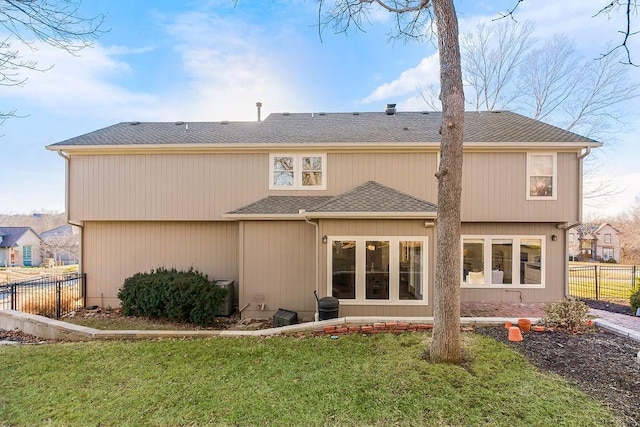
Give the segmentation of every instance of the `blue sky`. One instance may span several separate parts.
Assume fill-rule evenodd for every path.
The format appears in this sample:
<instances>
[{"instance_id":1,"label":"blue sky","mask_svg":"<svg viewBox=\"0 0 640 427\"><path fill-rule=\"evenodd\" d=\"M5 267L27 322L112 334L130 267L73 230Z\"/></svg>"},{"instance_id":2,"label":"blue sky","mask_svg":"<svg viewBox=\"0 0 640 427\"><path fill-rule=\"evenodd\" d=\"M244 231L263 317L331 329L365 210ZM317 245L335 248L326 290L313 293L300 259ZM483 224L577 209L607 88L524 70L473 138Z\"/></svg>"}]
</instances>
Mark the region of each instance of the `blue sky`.
<instances>
[{"instance_id":1,"label":"blue sky","mask_svg":"<svg viewBox=\"0 0 640 427\"><path fill-rule=\"evenodd\" d=\"M314 1L290 0L240 0L235 8L232 0L151 2L110 0L85 0L82 11L87 15L107 12L105 27L111 29L90 48L75 57L45 45L37 45L38 51L20 50L24 57L36 57L41 67L55 66L49 71L24 74L29 79L23 87L0 87L1 111L15 110L26 118L7 120L0 128L0 213L23 213L64 210L64 161L54 153L45 150L44 146L122 121L193 121L256 120L256 101L263 102L263 117L272 112L382 111L387 102L397 103L399 110L428 110L416 90L416 85L438 82L437 52L432 42L389 42L387 35L392 25L391 14L381 12L371 17L365 33L351 31L346 35L325 31L320 41L317 28L317 9ZM603 0L527 0L518 7L518 20L535 22L537 37L544 38L557 33L569 34L585 57L597 58L617 36L622 26L619 18L592 17L607 2ZM629 104L625 130L607 139L598 173L617 182L621 192L603 207L585 209L586 214L614 214L625 211L640 192L640 175L635 135L640 131L639 99ZM514 4L517 0L495 1L457 0L461 31L472 31L480 21L491 25L491 20ZM640 69L630 69L629 77L640 82ZM640 44L634 40L632 46L640 59Z\"/></svg>"}]
</instances>

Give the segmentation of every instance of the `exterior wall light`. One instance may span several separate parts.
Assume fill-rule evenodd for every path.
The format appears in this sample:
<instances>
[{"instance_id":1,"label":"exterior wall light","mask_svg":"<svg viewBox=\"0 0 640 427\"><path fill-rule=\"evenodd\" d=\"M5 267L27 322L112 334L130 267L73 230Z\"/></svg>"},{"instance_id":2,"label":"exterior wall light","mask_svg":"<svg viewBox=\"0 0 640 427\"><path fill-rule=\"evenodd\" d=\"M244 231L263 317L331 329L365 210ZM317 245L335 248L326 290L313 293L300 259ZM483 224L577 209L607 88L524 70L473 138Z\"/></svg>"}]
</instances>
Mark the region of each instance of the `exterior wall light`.
<instances>
[{"instance_id":1,"label":"exterior wall light","mask_svg":"<svg viewBox=\"0 0 640 427\"><path fill-rule=\"evenodd\" d=\"M327 235L323 235L322 238L322 243L326 244L328 241Z\"/></svg>"},{"instance_id":2,"label":"exterior wall light","mask_svg":"<svg viewBox=\"0 0 640 427\"><path fill-rule=\"evenodd\" d=\"M557 235L553 234L551 237L552 242L553 241L557 241Z\"/></svg>"}]
</instances>

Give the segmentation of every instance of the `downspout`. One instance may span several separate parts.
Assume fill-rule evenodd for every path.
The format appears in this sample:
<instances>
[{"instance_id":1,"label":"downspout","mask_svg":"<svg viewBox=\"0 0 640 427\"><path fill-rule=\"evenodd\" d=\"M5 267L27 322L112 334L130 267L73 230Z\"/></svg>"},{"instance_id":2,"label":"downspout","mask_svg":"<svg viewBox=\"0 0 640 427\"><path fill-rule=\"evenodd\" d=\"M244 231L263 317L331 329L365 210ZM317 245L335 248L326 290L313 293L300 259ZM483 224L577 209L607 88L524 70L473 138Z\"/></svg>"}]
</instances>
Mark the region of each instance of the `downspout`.
<instances>
[{"instance_id":1,"label":"downspout","mask_svg":"<svg viewBox=\"0 0 640 427\"><path fill-rule=\"evenodd\" d=\"M585 152L578 156L579 163L578 180L579 185L578 194L579 198L578 209L578 222L580 223L582 222L583 204L583 159L589 155L591 151L591 147L586 147Z\"/></svg>"},{"instance_id":2,"label":"downspout","mask_svg":"<svg viewBox=\"0 0 640 427\"><path fill-rule=\"evenodd\" d=\"M320 252L318 248L320 243L319 236L319 224L315 222L309 220L309 218L304 214L305 212L303 209L298 212L303 215L305 222L314 226L315 228L316 255L315 258L315 291L317 296L319 289L319 277L320 273L319 268L319 258ZM316 309L314 318L317 321L319 317L318 306L316 303Z\"/></svg>"},{"instance_id":3,"label":"downspout","mask_svg":"<svg viewBox=\"0 0 640 427\"><path fill-rule=\"evenodd\" d=\"M577 223L564 229L564 238L565 242L564 257L566 265L565 272L565 277L564 284L565 282L564 296L569 298L569 261L568 257L569 251L568 233L570 229L582 222L583 206L583 159L589 155L591 151L591 147L585 147L585 151L578 156L579 165L578 174L578 196L579 200L578 207Z\"/></svg>"},{"instance_id":4,"label":"downspout","mask_svg":"<svg viewBox=\"0 0 640 427\"><path fill-rule=\"evenodd\" d=\"M70 225L78 227L80 231L79 235L80 239L80 251L78 255L78 270L79 274L83 274L83 223L79 222L71 221L69 218L70 206L69 195L70 183L69 178L70 160L69 156L65 154L60 150L56 151L58 155L62 157L65 161L65 219ZM86 295L84 295L85 299L86 304Z\"/></svg>"}]
</instances>

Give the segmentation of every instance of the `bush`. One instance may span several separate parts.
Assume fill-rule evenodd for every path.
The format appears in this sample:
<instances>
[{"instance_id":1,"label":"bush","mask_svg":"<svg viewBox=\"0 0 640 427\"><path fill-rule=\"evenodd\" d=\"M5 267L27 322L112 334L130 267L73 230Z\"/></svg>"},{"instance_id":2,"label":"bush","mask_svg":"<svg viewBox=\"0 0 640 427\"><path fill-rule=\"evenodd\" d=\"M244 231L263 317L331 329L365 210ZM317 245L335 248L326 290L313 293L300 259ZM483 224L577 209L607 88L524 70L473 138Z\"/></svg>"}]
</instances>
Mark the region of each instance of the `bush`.
<instances>
[{"instance_id":1,"label":"bush","mask_svg":"<svg viewBox=\"0 0 640 427\"><path fill-rule=\"evenodd\" d=\"M581 301L564 299L566 300L545 305L545 316L541 319L545 326L553 328L564 329L575 332L586 328L590 309L588 305Z\"/></svg>"},{"instance_id":2,"label":"bush","mask_svg":"<svg viewBox=\"0 0 640 427\"><path fill-rule=\"evenodd\" d=\"M631 294L630 299L630 303L632 310L633 314L635 314L640 306L640 278L636 280L636 287L637 289Z\"/></svg>"},{"instance_id":3,"label":"bush","mask_svg":"<svg viewBox=\"0 0 640 427\"><path fill-rule=\"evenodd\" d=\"M205 275L195 270L184 271L170 270L160 268L148 273L138 273L126 279L118 294L124 315L130 315L167 318L174 320L189 322L205 326L213 323L217 309L223 301L226 295L226 290L218 286Z\"/></svg>"}]
</instances>

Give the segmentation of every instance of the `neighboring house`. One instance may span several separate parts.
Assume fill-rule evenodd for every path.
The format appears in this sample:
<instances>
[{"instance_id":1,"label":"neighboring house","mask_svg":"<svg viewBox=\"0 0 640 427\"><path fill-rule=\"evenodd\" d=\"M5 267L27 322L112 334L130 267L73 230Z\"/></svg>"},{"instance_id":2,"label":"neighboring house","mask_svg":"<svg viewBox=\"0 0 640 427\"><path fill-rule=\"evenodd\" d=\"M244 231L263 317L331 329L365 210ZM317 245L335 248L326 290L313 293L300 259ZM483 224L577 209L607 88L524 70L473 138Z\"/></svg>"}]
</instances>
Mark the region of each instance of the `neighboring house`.
<instances>
[{"instance_id":1,"label":"neighboring house","mask_svg":"<svg viewBox=\"0 0 640 427\"><path fill-rule=\"evenodd\" d=\"M620 259L620 232L608 223L586 223L580 225L569 231L569 255L570 259L578 261L606 261L613 260L619 263Z\"/></svg>"},{"instance_id":2,"label":"neighboring house","mask_svg":"<svg viewBox=\"0 0 640 427\"><path fill-rule=\"evenodd\" d=\"M39 266L41 261L40 252L41 238L34 230L29 227L0 227L0 266L4 267L13 266L18 267Z\"/></svg>"},{"instance_id":3,"label":"neighboring house","mask_svg":"<svg viewBox=\"0 0 640 427\"><path fill-rule=\"evenodd\" d=\"M43 259L52 259L55 265L79 264L80 244L79 231L78 227L67 224L55 228L41 233L42 243L41 250Z\"/></svg>"},{"instance_id":4,"label":"neighboring house","mask_svg":"<svg viewBox=\"0 0 640 427\"><path fill-rule=\"evenodd\" d=\"M272 114L262 122L121 123L46 147L65 156L67 172L67 211L70 222L79 226L82 248L81 271L87 274L87 304L120 305L116 294L126 277L162 266L181 269L196 268L212 278L235 280L243 317L269 317L279 308L296 311L303 320L312 318L316 309L315 289L320 297L332 295L340 299L340 316L432 316L437 210L437 170L439 165L441 113L400 112L390 111L375 113ZM462 301L509 302L547 302L560 300L565 294L568 261L566 231L581 220L582 158L600 143L512 112L465 112L465 133L460 280Z\"/></svg>"}]
</instances>

